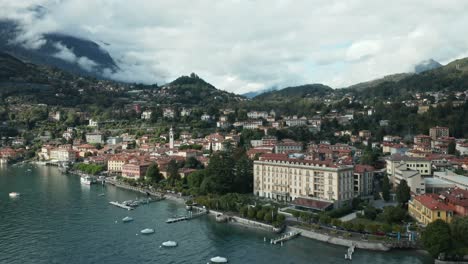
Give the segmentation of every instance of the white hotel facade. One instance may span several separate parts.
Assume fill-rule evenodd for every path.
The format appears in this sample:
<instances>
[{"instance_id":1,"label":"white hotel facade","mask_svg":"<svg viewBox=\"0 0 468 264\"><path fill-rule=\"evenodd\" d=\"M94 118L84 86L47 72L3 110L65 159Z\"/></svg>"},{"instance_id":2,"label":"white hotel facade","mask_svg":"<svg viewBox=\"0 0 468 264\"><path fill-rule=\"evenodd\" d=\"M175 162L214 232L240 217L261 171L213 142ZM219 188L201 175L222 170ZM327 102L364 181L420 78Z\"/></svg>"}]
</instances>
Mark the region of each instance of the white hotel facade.
<instances>
[{"instance_id":1,"label":"white hotel facade","mask_svg":"<svg viewBox=\"0 0 468 264\"><path fill-rule=\"evenodd\" d=\"M291 201L297 198L310 198L328 201L335 203L335 207L339 207L354 197L353 184L353 165L346 165L334 164L326 162L295 159L290 159L287 155L279 154L265 154L260 159L254 162L254 194L258 196L281 201Z\"/></svg>"}]
</instances>

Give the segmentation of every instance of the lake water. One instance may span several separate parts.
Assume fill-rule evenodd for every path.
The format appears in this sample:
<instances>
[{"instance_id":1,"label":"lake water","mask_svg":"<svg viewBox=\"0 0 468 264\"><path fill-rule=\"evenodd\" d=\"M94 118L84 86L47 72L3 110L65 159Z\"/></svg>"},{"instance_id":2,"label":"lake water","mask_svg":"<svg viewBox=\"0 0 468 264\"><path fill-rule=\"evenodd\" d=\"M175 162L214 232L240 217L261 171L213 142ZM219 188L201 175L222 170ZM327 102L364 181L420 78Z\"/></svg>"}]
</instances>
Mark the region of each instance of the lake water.
<instances>
[{"instance_id":1,"label":"lake water","mask_svg":"<svg viewBox=\"0 0 468 264\"><path fill-rule=\"evenodd\" d=\"M327 244L304 238L298 238L287 242L282 246L263 243L263 237L272 238L274 234L243 227L216 223L212 218L205 216L189 221L170 224L164 223L167 218L185 213L185 206L169 201L164 201L143 205L132 211L128 211L109 205L109 201L120 201L134 199L141 194L108 186L95 185L87 186L81 184L78 176L62 175L57 168L31 165L0 167L0 263L64 263L69 264L80 263L126 263L206 263L211 257L220 255L228 258L230 263L343 263L346 248ZM380 264L431 263L429 257L409 251L394 251L386 253L356 250L352 263ZM178 241L179 246L175 248L159 248L160 244L168 240ZM156 232L151 235L140 235L140 229L153 228ZM132 216L135 221L125 224L120 221L125 216ZM8 194L13 191L22 193L19 198L11 199Z\"/></svg>"}]
</instances>

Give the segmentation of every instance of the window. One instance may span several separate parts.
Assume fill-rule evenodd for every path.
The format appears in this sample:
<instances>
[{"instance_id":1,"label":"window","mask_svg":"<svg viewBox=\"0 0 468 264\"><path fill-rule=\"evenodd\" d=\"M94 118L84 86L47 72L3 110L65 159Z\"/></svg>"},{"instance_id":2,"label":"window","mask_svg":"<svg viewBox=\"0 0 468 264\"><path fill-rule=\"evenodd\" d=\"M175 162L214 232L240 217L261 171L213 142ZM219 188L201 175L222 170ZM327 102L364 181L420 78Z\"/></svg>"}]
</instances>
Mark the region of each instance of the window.
<instances>
[{"instance_id":1,"label":"window","mask_svg":"<svg viewBox=\"0 0 468 264\"><path fill-rule=\"evenodd\" d=\"M440 211L437 212L437 217L440 218Z\"/></svg>"}]
</instances>

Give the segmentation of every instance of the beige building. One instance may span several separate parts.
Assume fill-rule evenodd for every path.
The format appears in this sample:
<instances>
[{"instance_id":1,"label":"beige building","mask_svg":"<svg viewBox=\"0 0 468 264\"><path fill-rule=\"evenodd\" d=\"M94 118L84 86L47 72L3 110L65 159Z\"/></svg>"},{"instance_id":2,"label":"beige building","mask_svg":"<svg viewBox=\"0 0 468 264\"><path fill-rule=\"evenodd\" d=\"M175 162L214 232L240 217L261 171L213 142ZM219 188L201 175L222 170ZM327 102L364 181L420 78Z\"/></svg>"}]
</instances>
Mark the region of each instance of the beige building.
<instances>
[{"instance_id":1,"label":"beige building","mask_svg":"<svg viewBox=\"0 0 468 264\"><path fill-rule=\"evenodd\" d=\"M72 162L76 161L76 153L75 151L71 149L61 148L57 148L50 150L50 160L66 162Z\"/></svg>"},{"instance_id":2,"label":"beige building","mask_svg":"<svg viewBox=\"0 0 468 264\"><path fill-rule=\"evenodd\" d=\"M108 171L111 173L121 173L122 171L123 165L127 163L128 162L128 158L121 156L114 156L109 159L107 164L108 166Z\"/></svg>"},{"instance_id":3,"label":"beige building","mask_svg":"<svg viewBox=\"0 0 468 264\"><path fill-rule=\"evenodd\" d=\"M288 158L288 156L283 154L264 154L259 160L254 162L254 194L259 196L282 201L291 201L297 198L305 198L310 197L335 202L336 206L340 207L343 202L350 200L354 197L353 182L353 166L347 165L339 165L327 162L293 159Z\"/></svg>"},{"instance_id":4,"label":"beige building","mask_svg":"<svg viewBox=\"0 0 468 264\"><path fill-rule=\"evenodd\" d=\"M429 133L430 137L434 140L435 140L440 137L448 137L449 135L449 128L445 127L441 127L438 126L430 128Z\"/></svg>"},{"instance_id":5,"label":"beige building","mask_svg":"<svg viewBox=\"0 0 468 264\"><path fill-rule=\"evenodd\" d=\"M398 154L394 154L386 159L386 166L387 176L392 177L395 173L395 168L400 166L404 164L410 169L419 171L422 177L428 177L432 176L432 172L431 161L424 158L414 157L407 156Z\"/></svg>"}]
</instances>

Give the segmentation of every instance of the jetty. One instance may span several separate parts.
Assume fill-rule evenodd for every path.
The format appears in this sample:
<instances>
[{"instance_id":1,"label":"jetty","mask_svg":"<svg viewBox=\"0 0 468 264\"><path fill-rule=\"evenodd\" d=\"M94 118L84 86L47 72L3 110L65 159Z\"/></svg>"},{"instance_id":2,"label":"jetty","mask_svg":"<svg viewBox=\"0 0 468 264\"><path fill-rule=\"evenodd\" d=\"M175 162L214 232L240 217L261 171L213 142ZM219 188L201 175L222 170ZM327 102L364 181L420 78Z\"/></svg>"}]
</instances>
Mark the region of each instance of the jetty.
<instances>
[{"instance_id":1,"label":"jetty","mask_svg":"<svg viewBox=\"0 0 468 264\"><path fill-rule=\"evenodd\" d=\"M300 235L300 232L296 231L290 231L292 232L287 232L287 233L277 238L269 240L271 244L276 244L281 243L285 241L290 240Z\"/></svg>"},{"instance_id":2,"label":"jetty","mask_svg":"<svg viewBox=\"0 0 468 264\"><path fill-rule=\"evenodd\" d=\"M206 214L208 213L206 209L204 209L196 213L192 213L191 210L188 215L184 216L175 217L167 219L166 222L166 223L171 224L169 223L174 223L182 221L187 221L195 218Z\"/></svg>"},{"instance_id":3,"label":"jetty","mask_svg":"<svg viewBox=\"0 0 468 264\"><path fill-rule=\"evenodd\" d=\"M134 208L130 206L125 205L125 204L117 202L118 201L112 201L108 203L115 206L116 206L120 208L121 208L129 210L133 210Z\"/></svg>"},{"instance_id":4,"label":"jetty","mask_svg":"<svg viewBox=\"0 0 468 264\"><path fill-rule=\"evenodd\" d=\"M355 248L355 244L353 243L348 249L346 253L345 254L345 259L347 259L352 260L352 256L354 252Z\"/></svg>"}]
</instances>

